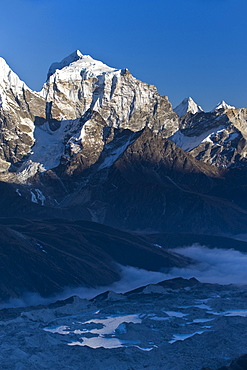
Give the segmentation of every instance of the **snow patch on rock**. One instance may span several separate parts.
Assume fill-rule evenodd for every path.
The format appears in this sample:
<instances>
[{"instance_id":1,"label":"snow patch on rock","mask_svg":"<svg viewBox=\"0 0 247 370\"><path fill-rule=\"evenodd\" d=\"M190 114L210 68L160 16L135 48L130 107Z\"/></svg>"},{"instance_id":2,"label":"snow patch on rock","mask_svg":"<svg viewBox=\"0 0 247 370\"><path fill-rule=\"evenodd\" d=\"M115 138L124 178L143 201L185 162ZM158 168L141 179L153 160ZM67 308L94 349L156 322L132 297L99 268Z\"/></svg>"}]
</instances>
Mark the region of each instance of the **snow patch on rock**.
<instances>
[{"instance_id":1,"label":"snow patch on rock","mask_svg":"<svg viewBox=\"0 0 247 370\"><path fill-rule=\"evenodd\" d=\"M176 145L185 151L188 152L192 150L204 142L212 142L211 137L221 132L225 129L225 126L218 126L220 127L215 127L204 132L198 136L187 136L185 135L179 130L172 135L169 139L169 140L173 141Z\"/></svg>"}]
</instances>

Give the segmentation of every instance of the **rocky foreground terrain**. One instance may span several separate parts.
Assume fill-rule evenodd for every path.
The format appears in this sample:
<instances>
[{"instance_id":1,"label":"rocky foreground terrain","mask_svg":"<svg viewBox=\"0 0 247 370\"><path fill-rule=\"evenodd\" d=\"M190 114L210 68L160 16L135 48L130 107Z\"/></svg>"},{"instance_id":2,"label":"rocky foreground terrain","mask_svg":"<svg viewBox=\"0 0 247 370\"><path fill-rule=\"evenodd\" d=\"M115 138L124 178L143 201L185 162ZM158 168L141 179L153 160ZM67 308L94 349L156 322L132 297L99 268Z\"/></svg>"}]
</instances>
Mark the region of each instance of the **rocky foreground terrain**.
<instances>
[{"instance_id":1,"label":"rocky foreground terrain","mask_svg":"<svg viewBox=\"0 0 247 370\"><path fill-rule=\"evenodd\" d=\"M0 324L2 341L0 355L1 369L108 369L123 370L138 369L199 370L203 367L215 370L230 363L236 357L246 353L247 332L246 328L247 312L246 303L247 291L246 287L224 286L200 283L195 279L186 280L179 278L147 286L122 294L107 292L89 300L74 297L45 306L5 309L0 310ZM246 367L232 367L228 369L246 369Z\"/></svg>"}]
</instances>

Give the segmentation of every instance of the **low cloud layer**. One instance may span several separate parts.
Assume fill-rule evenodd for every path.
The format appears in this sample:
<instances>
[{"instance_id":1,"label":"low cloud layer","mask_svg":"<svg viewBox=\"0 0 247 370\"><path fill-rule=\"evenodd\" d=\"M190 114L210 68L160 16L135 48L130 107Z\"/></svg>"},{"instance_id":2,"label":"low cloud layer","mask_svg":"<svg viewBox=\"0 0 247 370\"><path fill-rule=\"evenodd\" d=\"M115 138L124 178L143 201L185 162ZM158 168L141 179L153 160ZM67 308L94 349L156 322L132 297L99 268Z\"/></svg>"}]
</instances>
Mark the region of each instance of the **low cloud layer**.
<instances>
[{"instance_id":1,"label":"low cloud layer","mask_svg":"<svg viewBox=\"0 0 247 370\"><path fill-rule=\"evenodd\" d=\"M167 279L178 277L189 278L194 277L202 282L223 284L221 285L233 284L242 285L247 284L247 255L236 250L212 249L195 244L191 246L178 248L172 251L191 258L196 261L195 264L191 265L186 268L173 268L169 273L153 272L140 269L128 266L121 266L121 280L107 287L99 287L94 289L84 288L67 288L62 294L49 298L43 298L37 294L33 294L29 293L23 296L22 299L12 299L7 303L0 306L0 308L9 307L17 307L51 303L59 299L65 299L71 296L76 295L82 298L90 299L101 293L110 290L121 293L149 284L154 284Z\"/></svg>"},{"instance_id":2,"label":"low cloud layer","mask_svg":"<svg viewBox=\"0 0 247 370\"><path fill-rule=\"evenodd\" d=\"M188 247L174 249L176 252L183 255L191 258L198 262L194 265L190 265L188 268L182 269L178 269L174 268L171 272L171 276L180 276L185 278L196 277L200 282L215 283L226 285L228 284L247 285L247 254L231 249L226 250L217 248L211 249L203 246L195 245Z\"/></svg>"}]
</instances>

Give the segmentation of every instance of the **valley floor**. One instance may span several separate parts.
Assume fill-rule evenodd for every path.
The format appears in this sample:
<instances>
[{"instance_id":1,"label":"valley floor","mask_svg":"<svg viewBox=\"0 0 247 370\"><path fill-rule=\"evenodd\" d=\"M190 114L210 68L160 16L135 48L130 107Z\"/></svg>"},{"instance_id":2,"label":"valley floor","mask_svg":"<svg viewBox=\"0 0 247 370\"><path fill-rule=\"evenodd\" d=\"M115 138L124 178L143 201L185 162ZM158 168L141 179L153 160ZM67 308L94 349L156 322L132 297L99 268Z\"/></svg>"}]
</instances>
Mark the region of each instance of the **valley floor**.
<instances>
[{"instance_id":1,"label":"valley floor","mask_svg":"<svg viewBox=\"0 0 247 370\"><path fill-rule=\"evenodd\" d=\"M142 288L123 294L118 294L111 292L104 293L89 301L75 297L46 306L1 309L0 314L0 334L1 340L0 357L1 369L54 369L127 370L136 369L193 370L199 370L204 366L214 369L229 364L233 359L246 353L247 333L247 287L226 286L199 283L196 279L187 280L179 278Z\"/></svg>"}]
</instances>

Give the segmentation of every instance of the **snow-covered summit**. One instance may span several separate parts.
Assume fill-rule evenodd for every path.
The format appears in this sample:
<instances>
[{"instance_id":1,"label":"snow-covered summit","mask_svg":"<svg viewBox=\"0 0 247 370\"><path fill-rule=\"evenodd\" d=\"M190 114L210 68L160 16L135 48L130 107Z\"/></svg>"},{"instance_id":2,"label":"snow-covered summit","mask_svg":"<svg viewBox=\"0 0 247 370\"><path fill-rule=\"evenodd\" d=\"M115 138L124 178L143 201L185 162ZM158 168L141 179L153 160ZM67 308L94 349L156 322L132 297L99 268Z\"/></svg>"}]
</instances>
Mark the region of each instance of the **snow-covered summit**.
<instances>
[{"instance_id":1,"label":"snow-covered summit","mask_svg":"<svg viewBox=\"0 0 247 370\"><path fill-rule=\"evenodd\" d=\"M40 95L48 101L56 103L57 109L56 108L57 116L54 117L55 110L53 110L53 118L59 119L75 119L80 115L84 114L89 108L98 111L102 105L103 101L107 101L111 99L112 95L116 88L117 82L121 76L122 70L109 67L102 62L94 59L88 55L83 55L78 49L76 51L64 59L59 63L53 63L50 68L48 74L48 78L41 91Z\"/></svg>"},{"instance_id":2,"label":"snow-covered summit","mask_svg":"<svg viewBox=\"0 0 247 370\"><path fill-rule=\"evenodd\" d=\"M190 97L186 98L173 110L180 116L181 117L187 113L191 113L194 114L200 112L201 112L204 110Z\"/></svg>"},{"instance_id":3,"label":"snow-covered summit","mask_svg":"<svg viewBox=\"0 0 247 370\"><path fill-rule=\"evenodd\" d=\"M12 91L15 95L20 92L23 88L28 89L28 88L23 81L21 81L17 74L13 72L9 66L6 62L1 56L0 59L0 90L2 90L11 89Z\"/></svg>"},{"instance_id":4,"label":"snow-covered summit","mask_svg":"<svg viewBox=\"0 0 247 370\"><path fill-rule=\"evenodd\" d=\"M27 91L32 92L28 87L10 67L7 63L4 58L0 57L0 109L8 110L18 105L18 101L22 100L23 96Z\"/></svg>"},{"instance_id":5,"label":"snow-covered summit","mask_svg":"<svg viewBox=\"0 0 247 370\"><path fill-rule=\"evenodd\" d=\"M151 128L155 126L155 130L160 131L162 121L162 130L167 130L172 133L178 128L178 122L176 114L172 114L172 120L167 121L167 112L173 113L167 97L161 97L158 92L155 86L143 82L137 79L125 68L119 69L110 67L102 62L94 59L88 55L84 55L77 50L59 63L53 64L50 70L51 74L41 90L40 95L45 101L50 103L50 113L53 119L60 121L78 119L90 109L91 111L98 112L109 127L129 129L136 131L140 131L147 125ZM163 103L167 107L167 111L162 107ZM161 118L156 119L157 115Z\"/></svg>"},{"instance_id":6,"label":"snow-covered summit","mask_svg":"<svg viewBox=\"0 0 247 370\"><path fill-rule=\"evenodd\" d=\"M55 62L50 66L47 77L48 79L57 69L61 69L82 58L83 58L83 54L78 50L77 50L65 58L60 62Z\"/></svg>"},{"instance_id":7,"label":"snow-covered summit","mask_svg":"<svg viewBox=\"0 0 247 370\"><path fill-rule=\"evenodd\" d=\"M223 100L222 101L218 103L212 111L212 112L217 110L224 109L235 109L235 107L228 104Z\"/></svg>"},{"instance_id":8,"label":"snow-covered summit","mask_svg":"<svg viewBox=\"0 0 247 370\"><path fill-rule=\"evenodd\" d=\"M60 62L53 63L49 69L47 78L48 82L50 78L53 77L61 81L65 81L78 80L85 79L98 76L104 73L118 71L117 69L112 68L108 66L102 62L94 59L89 55L84 55L78 50L77 50L65 58Z\"/></svg>"}]
</instances>

